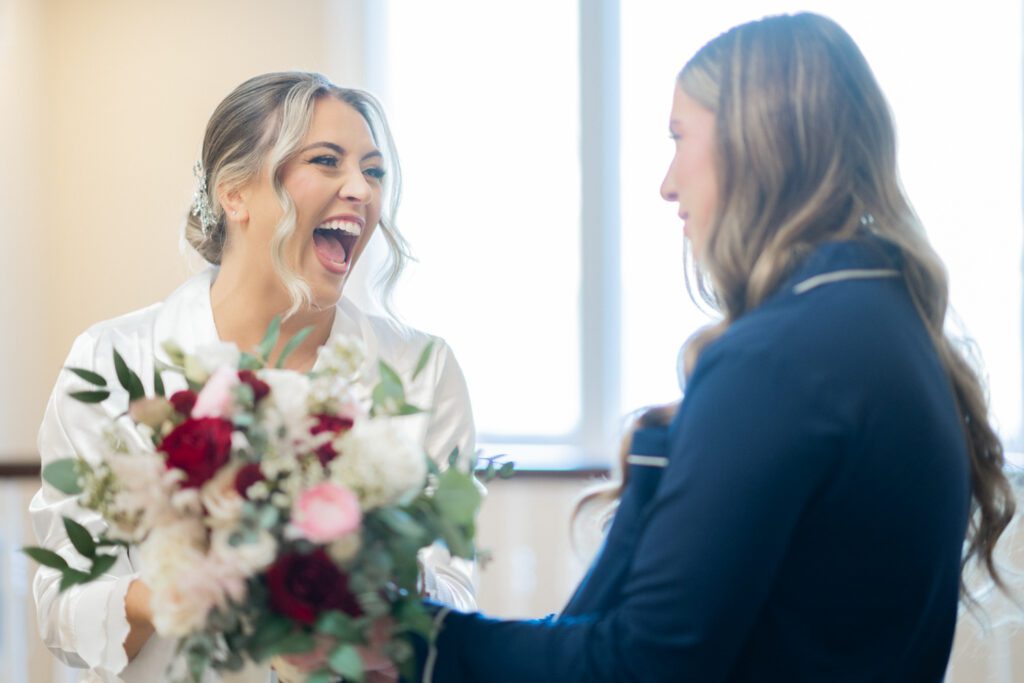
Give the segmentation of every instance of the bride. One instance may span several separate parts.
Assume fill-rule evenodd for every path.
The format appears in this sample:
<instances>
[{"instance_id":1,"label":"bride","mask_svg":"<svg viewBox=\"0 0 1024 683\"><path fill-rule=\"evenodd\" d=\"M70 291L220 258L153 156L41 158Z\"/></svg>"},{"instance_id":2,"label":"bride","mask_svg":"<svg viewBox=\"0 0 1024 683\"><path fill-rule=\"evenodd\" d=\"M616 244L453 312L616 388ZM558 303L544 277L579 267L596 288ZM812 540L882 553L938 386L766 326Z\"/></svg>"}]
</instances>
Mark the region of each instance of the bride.
<instances>
[{"instance_id":1,"label":"bride","mask_svg":"<svg viewBox=\"0 0 1024 683\"><path fill-rule=\"evenodd\" d=\"M385 289L393 287L408 256L406 244L393 223L400 192L399 168L383 111L372 95L339 87L316 73L288 72L260 75L241 84L222 101L208 122L200 161L196 166L197 188L186 228L186 239L212 266L189 280L162 302L91 327L75 340L65 364L113 376L112 346L145 378L152 378L154 367L170 361L160 343L172 338L187 351L232 343L241 349L255 348L275 315L285 317L271 364L302 328L313 329L288 357L284 366L302 372L315 368L318 349L335 333L355 335L365 343L367 359L361 375L367 391L377 380L378 358L409 377L430 337L387 318L368 315L342 296L346 280L378 227L389 247L390 260ZM69 665L90 670L86 680L138 682L160 679L173 655L174 642L154 634L148 588L138 577L138 557L129 549L103 579L59 593L60 572L40 566L33 582L42 639L54 654ZM442 467L453 448L473 452L474 428L465 382L456 360L442 340L438 340L419 382L408 388L408 402L430 409L407 422L424 448ZM67 397L79 381L70 373L61 373L49 401L38 437L42 463L75 456L96 461L103 447L103 427L115 417L125 397L114 396L103 404L84 405ZM75 500L44 484L29 507L39 543L71 558L75 554L62 526L62 516L71 516L96 535L104 526L98 514L80 508ZM475 609L472 563L452 558L437 545L421 553L424 593L461 610ZM167 391L185 388L183 379L167 374Z\"/></svg>"}]
</instances>

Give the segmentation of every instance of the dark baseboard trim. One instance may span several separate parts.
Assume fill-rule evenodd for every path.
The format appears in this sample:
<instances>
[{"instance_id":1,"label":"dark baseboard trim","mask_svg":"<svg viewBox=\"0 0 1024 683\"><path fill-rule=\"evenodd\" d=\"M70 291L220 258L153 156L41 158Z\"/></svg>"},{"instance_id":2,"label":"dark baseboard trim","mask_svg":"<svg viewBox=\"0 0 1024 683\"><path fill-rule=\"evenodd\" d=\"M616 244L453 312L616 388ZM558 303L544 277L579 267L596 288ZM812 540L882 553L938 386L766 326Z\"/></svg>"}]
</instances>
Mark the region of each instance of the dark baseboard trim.
<instances>
[{"instance_id":1,"label":"dark baseboard trim","mask_svg":"<svg viewBox=\"0 0 1024 683\"><path fill-rule=\"evenodd\" d=\"M19 459L0 460L0 480L5 479L39 479L40 475L40 464L38 460L33 460L26 458L17 458Z\"/></svg>"}]
</instances>

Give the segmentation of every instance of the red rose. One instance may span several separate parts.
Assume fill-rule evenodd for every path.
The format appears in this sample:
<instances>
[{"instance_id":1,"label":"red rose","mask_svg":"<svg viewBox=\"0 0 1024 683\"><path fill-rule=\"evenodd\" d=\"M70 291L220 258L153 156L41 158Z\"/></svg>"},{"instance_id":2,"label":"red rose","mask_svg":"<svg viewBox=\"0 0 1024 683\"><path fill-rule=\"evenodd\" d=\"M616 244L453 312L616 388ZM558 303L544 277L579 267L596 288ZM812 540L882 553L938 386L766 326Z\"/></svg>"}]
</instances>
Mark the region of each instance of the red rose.
<instances>
[{"instance_id":1,"label":"red rose","mask_svg":"<svg viewBox=\"0 0 1024 683\"><path fill-rule=\"evenodd\" d=\"M236 475L235 482L235 490L244 498L248 498L247 493L249 487L256 483L265 479L258 463L248 463L240 468Z\"/></svg>"},{"instance_id":2,"label":"red rose","mask_svg":"<svg viewBox=\"0 0 1024 683\"><path fill-rule=\"evenodd\" d=\"M334 415L325 414L315 415L317 422L310 430L313 435L320 434L326 432L330 432L337 435L345 432L352 428L354 423L351 418ZM339 455L338 454L330 441L319 447L316 452L321 464L325 465Z\"/></svg>"},{"instance_id":3,"label":"red rose","mask_svg":"<svg viewBox=\"0 0 1024 683\"><path fill-rule=\"evenodd\" d=\"M168 468L176 468L185 472L186 478L181 486L188 487L198 487L207 481L228 461L231 448L232 426L231 422L218 418L187 419L175 428L161 443L160 450L167 454L166 463Z\"/></svg>"},{"instance_id":4,"label":"red rose","mask_svg":"<svg viewBox=\"0 0 1024 683\"><path fill-rule=\"evenodd\" d=\"M254 404L257 404L270 393L270 388L268 384L260 380L252 370L243 370L238 373L239 380L243 383L251 387L254 397Z\"/></svg>"},{"instance_id":5,"label":"red rose","mask_svg":"<svg viewBox=\"0 0 1024 683\"><path fill-rule=\"evenodd\" d=\"M322 547L309 554L290 553L280 556L267 571L266 578L271 606L275 611L300 623L313 624L321 612L339 610L355 617L362 615L362 610L348 587L348 577L336 567Z\"/></svg>"},{"instance_id":6,"label":"red rose","mask_svg":"<svg viewBox=\"0 0 1024 683\"><path fill-rule=\"evenodd\" d=\"M174 393L169 399L175 411L187 418L191 415L191 412L195 405L197 398L197 394L190 390L184 390Z\"/></svg>"}]
</instances>

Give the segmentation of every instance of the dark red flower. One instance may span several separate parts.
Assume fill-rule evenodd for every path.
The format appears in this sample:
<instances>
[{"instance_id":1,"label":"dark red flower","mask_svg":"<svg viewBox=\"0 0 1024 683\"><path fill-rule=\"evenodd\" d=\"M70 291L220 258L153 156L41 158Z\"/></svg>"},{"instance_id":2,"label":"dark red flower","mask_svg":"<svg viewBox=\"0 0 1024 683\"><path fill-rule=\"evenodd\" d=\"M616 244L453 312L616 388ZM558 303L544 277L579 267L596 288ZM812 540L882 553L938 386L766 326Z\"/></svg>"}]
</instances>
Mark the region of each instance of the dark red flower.
<instances>
[{"instance_id":1,"label":"dark red flower","mask_svg":"<svg viewBox=\"0 0 1024 683\"><path fill-rule=\"evenodd\" d=\"M247 493L249 487L256 483L265 479L258 463L248 463L239 469L236 475L235 482L235 489L243 498L248 498Z\"/></svg>"},{"instance_id":2,"label":"dark red flower","mask_svg":"<svg viewBox=\"0 0 1024 683\"><path fill-rule=\"evenodd\" d=\"M218 418L202 418L200 419L189 419L176 427L161 443L160 450L167 454L166 463L168 468L176 468L185 472L186 478L181 486L188 487L198 487L214 476L218 469L228 461L231 448L232 425L229 421Z\"/></svg>"},{"instance_id":3,"label":"dark red flower","mask_svg":"<svg viewBox=\"0 0 1024 683\"><path fill-rule=\"evenodd\" d=\"M270 388L268 384L260 380L252 370L243 370L238 373L239 381L250 386L254 395L254 404L257 404L270 393Z\"/></svg>"},{"instance_id":4,"label":"dark red flower","mask_svg":"<svg viewBox=\"0 0 1024 683\"><path fill-rule=\"evenodd\" d=\"M190 390L184 390L174 393L169 399L175 411L185 417L189 417L197 399L197 394Z\"/></svg>"},{"instance_id":5,"label":"dark red flower","mask_svg":"<svg viewBox=\"0 0 1024 683\"><path fill-rule=\"evenodd\" d=\"M362 610L349 589L347 575L340 571L322 548L318 548L307 555L292 553L281 555L267 571L266 578L271 606L273 610L300 623L313 624L321 612L339 610L355 617L362 615Z\"/></svg>"},{"instance_id":6,"label":"dark red flower","mask_svg":"<svg viewBox=\"0 0 1024 683\"><path fill-rule=\"evenodd\" d=\"M320 434L326 432L330 432L336 435L346 432L351 429L354 423L351 418L327 414L315 415L317 422L310 430L313 435ZM338 455L331 442L327 442L319 447L316 452L319 460L325 466Z\"/></svg>"}]
</instances>

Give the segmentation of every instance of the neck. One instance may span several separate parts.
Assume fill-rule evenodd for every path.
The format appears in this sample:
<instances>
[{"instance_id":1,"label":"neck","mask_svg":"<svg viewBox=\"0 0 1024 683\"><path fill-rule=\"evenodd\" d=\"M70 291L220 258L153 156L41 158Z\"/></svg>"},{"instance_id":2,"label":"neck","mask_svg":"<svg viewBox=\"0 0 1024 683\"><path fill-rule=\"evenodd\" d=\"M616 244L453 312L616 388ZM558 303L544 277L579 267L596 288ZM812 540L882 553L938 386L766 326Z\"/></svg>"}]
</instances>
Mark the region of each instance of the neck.
<instances>
[{"instance_id":1,"label":"neck","mask_svg":"<svg viewBox=\"0 0 1024 683\"><path fill-rule=\"evenodd\" d=\"M262 340L274 317L283 316L291 306L291 300L286 289L274 273L271 277L260 277L251 271L222 264L210 292L213 317L219 338L226 342L234 342L242 351L252 351ZM312 325L313 330L300 346L292 351L286 360L284 368L307 372L312 368L318 350L329 338L334 319L336 308L331 306L320 311L305 307L282 322L278 341L270 356L270 365L275 366L285 346L302 329Z\"/></svg>"}]
</instances>

